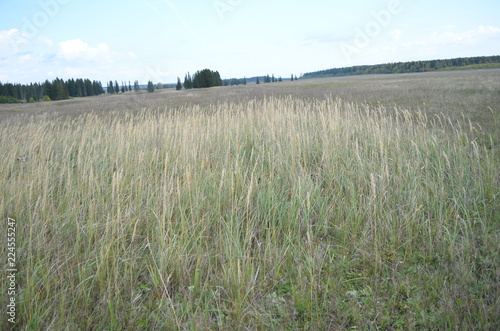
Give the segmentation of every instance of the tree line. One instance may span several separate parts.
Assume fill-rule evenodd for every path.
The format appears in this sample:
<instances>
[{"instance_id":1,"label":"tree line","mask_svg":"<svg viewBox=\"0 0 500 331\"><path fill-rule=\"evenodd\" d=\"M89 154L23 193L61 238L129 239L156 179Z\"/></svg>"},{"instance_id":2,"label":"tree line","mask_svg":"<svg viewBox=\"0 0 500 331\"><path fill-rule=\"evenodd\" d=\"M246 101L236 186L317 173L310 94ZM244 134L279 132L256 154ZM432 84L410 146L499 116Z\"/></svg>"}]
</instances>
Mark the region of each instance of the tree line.
<instances>
[{"instance_id":1,"label":"tree line","mask_svg":"<svg viewBox=\"0 0 500 331\"><path fill-rule=\"evenodd\" d=\"M302 76L305 78L313 78L339 76L374 74L402 73L421 72L443 70L468 66L476 66L492 64L500 64L500 56L487 56L485 57L474 57L458 58L442 60L418 61L391 63L373 65L351 66L353 67L336 68L313 72L307 73Z\"/></svg>"},{"instance_id":2,"label":"tree line","mask_svg":"<svg viewBox=\"0 0 500 331\"><path fill-rule=\"evenodd\" d=\"M283 80L281 76L277 78L273 75L260 76L254 77L248 79L245 77L242 79L235 78L227 79L222 80L218 71L213 71L208 69L204 69L195 73L192 77L189 72L185 75L183 84L178 76L177 80L176 89L178 90L182 90L182 88L188 89L197 88L205 88L215 86L224 86L245 85L249 82L253 83L260 84L262 78L263 83L282 82ZM291 74L291 81L298 80L298 76Z\"/></svg>"},{"instance_id":3,"label":"tree line","mask_svg":"<svg viewBox=\"0 0 500 331\"><path fill-rule=\"evenodd\" d=\"M130 81L119 84L117 80L108 82L105 91L100 81L91 81L88 79L70 79L66 81L56 78L51 83L48 79L43 83L32 83L28 85L16 84L9 83L5 84L0 83L0 103L11 102L22 102L19 100L24 100L27 102L33 102L43 100L63 100L72 97L82 97L98 95L105 93L112 94L124 93L130 91L139 91L141 88L137 80L134 81L133 88ZM177 90L199 88L207 88L216 86L243 85L247 85L247 78L239 79L235 78L222 80L219 72L208 69L203 69L192 75L188 72L185 76L183 84L179 77L175 86ZM262 77L263 83L279 82L283 81L281 77L275 78L274 73L271 77L268 73L267 75ZM154 90L163 88L163 84L159 83L155 86L152 81L148 81L147 88L148 92L154 92ZM260 84L259 76L248 79L253 82L255 78L256 84ZM291 81L299 79L292 74Z\"/></svg>"},{"instance_id":4,"label":"tree line","mask_svg":"<svg viewBox=\"0 0 500 331\"><path fill-rule=\"evenodd\" d=\"M218 71L213 71L209 69L205 69L196 72L192 77L189 72L185 75L184 82L184 89L201 88L207 88L217 86L222 86L223 84L222 80ZM179 90L180 77L178 81L176 88Z\"/></svg>"},{"instance_id":5,"label":"tree line","mask_svg":"<svg viewBox=\"0 0 500 331\"><path fill-rule=\"evenodd\" d=\"M91 81L88 79L70 79L66 81L57 78L52 81L47 80L43 83L30 83L29 85L8 83L4 84L0 83L0 95L3 101L14 102L21 100L25 100L27 102L33 102L43 100L61 100L68 99L71 97L82 97L98 95L105 93L100 81Z\"/></svg>"},{"instance_id":6,"label":"tree line","mask_svg":"<svg viewBox=\"0 0 500 331\"><path fill-rule=\"evenodd\" d=\"M253 83L257 84L266 83L281 82L288 79L290 81L294 81L299 79L296 75L292 74L290 78L282 78L280 75L277 79L273 73L271 76L268 74L264 76L259 76L253 77L246 79L248 83Z\"/></svg>"},{"instance_id":7,"label":"tree line","mask_svg":"<svg viewBox=\"0 0 500 331\"><path fill-rule=\"evenodd\" d=\"M132 87L129 80L128 85L127 84L127 83L122 81L121 84L121 88L118 84L118 81L115 80L114 84L112 80L107 83L106 92L109 94L117 94L121 92L124 93L128 91L132 91ZM134 81L134 91L138 91L139 90L139 86L138 81Z\"/></svg>"}]
</instances>

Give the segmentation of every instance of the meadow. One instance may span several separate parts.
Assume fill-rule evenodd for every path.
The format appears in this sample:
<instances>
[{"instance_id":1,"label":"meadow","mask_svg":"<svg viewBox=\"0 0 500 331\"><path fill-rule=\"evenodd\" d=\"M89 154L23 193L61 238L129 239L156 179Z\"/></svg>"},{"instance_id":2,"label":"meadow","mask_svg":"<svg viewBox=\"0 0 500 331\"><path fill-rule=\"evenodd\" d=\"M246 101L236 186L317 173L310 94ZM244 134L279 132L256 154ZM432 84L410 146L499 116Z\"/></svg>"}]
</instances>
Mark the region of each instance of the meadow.
<instances>
[{"instance_id":1,"label":"meadow","mask_svg":"<svg viewBox=\"0 0 500 331\"><path fill-rule=\"evenodd\" d=\"M9 323L3 311L0 328L34 330L311 330L376 329L387 330L458 329L499 330L500 326L500 264L499 169L500 69L347 77L181 91L165 90L152 93L130 93L54 102L0 105L0 163L2 230L0 248L7 264L7 219L16 221L16 325ZM6 312L9 282L1 282L2 306Z\"/></svg>"}]
</instances>

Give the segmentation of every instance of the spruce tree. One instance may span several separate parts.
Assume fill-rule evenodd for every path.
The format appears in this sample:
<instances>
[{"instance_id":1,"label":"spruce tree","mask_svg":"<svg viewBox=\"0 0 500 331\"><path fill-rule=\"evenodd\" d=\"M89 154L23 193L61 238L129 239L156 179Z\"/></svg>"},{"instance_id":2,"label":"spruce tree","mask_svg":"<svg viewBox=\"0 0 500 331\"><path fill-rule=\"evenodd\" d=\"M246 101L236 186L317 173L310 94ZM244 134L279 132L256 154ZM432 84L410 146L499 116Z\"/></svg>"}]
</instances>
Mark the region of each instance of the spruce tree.
<instances>
[{"instance_id":1,"label":"spruce tree","mask_svg":"<svg viewBox=\"0 0 500 331\"><path fill-rule=\"evenodd\" d=\"M69 79L67 82L68 89L69 95L69 96L74 97L76 92L76 84L74 79Z\"/></svg>"},{"instance_id":2,"label":"spruce tree","mask_svg":"<svg viewBox=\"0 0 500 331\"><path fill-rule=\"evenodd\" d=\"M49 82L49 80L46 80L43 85L43 94L47 96L52 100L53 96L54 98L54 94L53 90L54 90L52 83ZM13 93L9 96L12 96L18 99L20 98L15 95L15 90L13 87Z\"/></svg>"},{"instance_id":3,"label":"spruce tree","mask_svg":"<svg viewBox=\"0 0 500 331\"><path fill-rule=\"evenodd\" d=\"M193 86L193 81L189 71L185 77L184 82L184 88L187 89L191 89L195 86Z\"/></svg>"},{"instance_id":4,"label":"spruce tree","mask_svg":"<svg viewBox=\"0 0 500 331\"><path fill-rule=\"evenodd\" d=\"M218 71L213 71L209 69L206 69L199 71L194 74L192 80L192 87L195 88L206 88L216 86L222 86L223 84L222 80Z\"/></svg>"},{"instance_id":5,"label":"spruce tree","mask_svg":"<svg viewBox=\"0 0 500 331\"><path fill-rule=\"evenodd\" d=\"M182 90L182 86L180 78L178 76L177 81L176 90Z\"/></svg>"},{"instance_id":6,"label":"spruce tree","mask_svg":"<svg viewBox=\"0 0 500 331\"><path fill-rule=\"evenodd\" d=\"M154 92L154 85L152 81L148 81L147 89L150 93Z\"/></svg>"},{"instance_id":7,"label":"spruce tree","mask_svg":"<svg viewBox=\"0 0 500 331\"><path fill-rule=\"evenodd\" d=\"M54 82L53 86L55 87L55 98L52 98L52 100L62 100L67 99L69 98L69 94L67 88L62 80L58 79L57 78Z\"/></svg>"},{"instance_id":8,"label":"spruce tree","mask_svg":"<svg viewBox=\"0 0 500 331\"><path fill-rule=\"evenodd\" d=\"M91 81L89 80L91 79L85 79L84 81L85 91L85 95L83 96L92 96L94 95L93 90L93 86Z\"/></svg>"}]
</instances>

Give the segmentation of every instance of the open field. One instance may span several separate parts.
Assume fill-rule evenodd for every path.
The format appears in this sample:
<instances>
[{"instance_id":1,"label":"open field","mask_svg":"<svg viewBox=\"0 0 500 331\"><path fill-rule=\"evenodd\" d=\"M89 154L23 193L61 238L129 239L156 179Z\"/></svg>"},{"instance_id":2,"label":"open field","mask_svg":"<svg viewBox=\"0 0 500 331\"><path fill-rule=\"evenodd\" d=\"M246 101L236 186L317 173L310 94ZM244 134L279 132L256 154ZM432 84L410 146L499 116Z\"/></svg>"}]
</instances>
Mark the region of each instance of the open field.
<instances>
[{"instance_id":1,"label":"open field","mask_svg":"<svg viewBox=\"0 0 500 331\"><path fill-rule=\"evenodd\" d=\"M17 327L22 329L115 330L130 329L249 330L422 329L470 329L491 330L500 329L500 241L498 156L500 100L500 69L350 77L196 90L116 95L47 103L0 105L0 178L3 187L0 203L4 228L9 217L16 221L16 269ZM1 282L2 306L7 307L9 282ZM7 257L7 234L0 236L2 256ZM3 314L0 329L11 328Z\"/></svg>"},{"instance_id":2,"label":"open field","mask_svg":"<svg viewBox=\"0 0 500 331\"><path fill-rule=\"evenodd\" d=\"M206 106L223 102L245 102L251 100L261 100L266 97L292 95L305 100L322 100L328 97L339 98L349 102L366 103L376 106L392 107L396 106L401 109L420 110L429 115L439 114L463 122L469 121L482 127L483 131L496 139L500 136L500 68L487 70L476 70L403 74L356 76L302 80L290 82L214 88L201 90L185 90L181 91L163 90L150 94L143 91L139 94L130 91L124 95L107 95L46 103L26 104L0 104L0 121L22 114L30 117L50 114L50 118L65 116L77 116L81 114L92 112L99 114L111 111L130 112L139 112L145 109L170 109L188 105ZM19 117L22 121L27 117Z\"/></svg>"}]
</instances>

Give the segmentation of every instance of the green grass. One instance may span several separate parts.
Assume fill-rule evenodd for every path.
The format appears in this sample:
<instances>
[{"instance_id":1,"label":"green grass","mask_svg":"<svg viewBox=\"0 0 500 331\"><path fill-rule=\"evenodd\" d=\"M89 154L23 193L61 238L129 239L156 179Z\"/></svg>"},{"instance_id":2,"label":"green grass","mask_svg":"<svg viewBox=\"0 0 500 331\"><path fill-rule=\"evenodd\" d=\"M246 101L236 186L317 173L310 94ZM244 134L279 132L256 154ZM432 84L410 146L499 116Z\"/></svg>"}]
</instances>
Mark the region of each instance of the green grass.
<instances>
[{"instance_id":1,"label":"green grass","mask_svg":"<svg viewBox=\"0 0 500 331\"><path fill-rule=\"evenodd\" d=\"M485 69L489 69L500 68L500 63L486 63L482 64L477 64L462 66L457 67L453 67L438 69L441 71L445 71L464 70L468 70Z\"/></svg>"},{"instance_id":2,"label":"green grass","mask_svg":"<svg viewBox=\"0 0 500 331\"><path fill-rule=\"evenodd\" d=\"M21 103L21 101L19 99L7 96L0 95L0 103Z\"/></svg>"},{"instance_id":3,"label":"green grass","mask_svg":"<svg viewBox=\"0 0 500 331\"><path fill-rule=\"evenodd\" d=\"M109 107L68 117L48 113L34 117L10 117L0 122L0 176L3 188L0 203L3 218L11 217L17 220L18 288L18 327L24 329L184 329L191 330L276 329L495 329L499 327L499 265L498 170L494 149L475 141L481 129L474 125L403 108L352 103L329 97L303 97L299 95L187 104L164 108L160 103L145 103L135 109ZM6 236L0 237L2 250L6 250ZM7 282L2 282L1 293L6 293ZM10 327L3 318L3 329Z\"/></svg>"}]
</instances>

